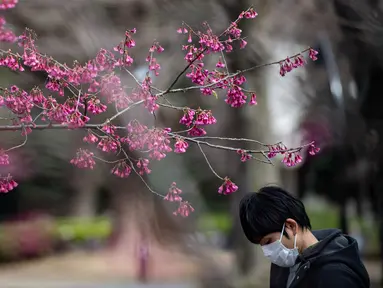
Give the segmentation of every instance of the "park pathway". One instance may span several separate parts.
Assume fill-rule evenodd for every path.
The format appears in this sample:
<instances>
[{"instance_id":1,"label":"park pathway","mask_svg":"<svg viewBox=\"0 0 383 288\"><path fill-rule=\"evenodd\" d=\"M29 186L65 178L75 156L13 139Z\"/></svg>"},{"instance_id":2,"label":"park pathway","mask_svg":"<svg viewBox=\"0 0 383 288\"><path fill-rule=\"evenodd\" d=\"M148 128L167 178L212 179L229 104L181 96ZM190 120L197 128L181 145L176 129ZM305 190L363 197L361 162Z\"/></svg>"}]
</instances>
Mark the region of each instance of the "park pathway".
<instances>
[{"instance_id":1,"label":"park pathway","mask_svg":"<svg viewBox=\"0 0 383 288\"><path fill-rule=\"evenodd\" d=\"M130 277L124 276L108 275L103 273L105 266L99 263L103 263L96 260L100 257L96 257L81 253L80 255L70 255L63 257L53 257L50 259L45 259L36 260L21 264L0 266L0 287L3 288L193 288L200 287L198 282L193 283L192 280L172 280L166 281L156 280L149 284L143 284L137 283ZM258 256L257 267L253 274L250 287L263 288L268 288L269 278L269 262L261 255L261 251L257 251ZM374 261L365 261L366 267L368 269L372 283L372 288L381 286L375 284L381 276L379 263Z\"/></svg>"}]
</instances>

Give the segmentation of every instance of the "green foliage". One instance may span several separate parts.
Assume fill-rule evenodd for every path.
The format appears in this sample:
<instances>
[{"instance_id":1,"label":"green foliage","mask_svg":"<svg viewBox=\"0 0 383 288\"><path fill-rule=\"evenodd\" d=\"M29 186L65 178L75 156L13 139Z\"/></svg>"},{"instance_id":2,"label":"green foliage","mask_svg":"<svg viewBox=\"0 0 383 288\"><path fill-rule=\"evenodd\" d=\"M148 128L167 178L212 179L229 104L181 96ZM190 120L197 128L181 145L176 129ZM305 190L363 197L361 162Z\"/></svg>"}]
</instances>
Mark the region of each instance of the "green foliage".
<instances>
[{"instance_id":1,"label":"green foliage","mask_svg":"<svg viewBox=\"0 0 383 288\"><path fill-rule=\"evenodd\" d=\"M312 226L314 230L318 229L335 228L339 227L339 213L337 209L332 209L328 208L314 211L310 211L310 209L307 209L307 212L310 218ZM349 223L350 227L357 226L361 225L361 229L363 234L367 241L366 250L368 252L374 252L379 251L379 239L378 230L373 224L369 223L363 219L359 219L356 217L351 217L350 221Z\"/></svg>"},{"instance_id":2,"label":"green foliage","mask_svg":"<svg viewBox=\"0 0 383 288\"><path fill-rule=\"evenodd\" d=\"M105 240L111 233L112 229L112 225L109 219L105 217L98 217L92 219L70 218L61 218L56 220L56 224L55 226L56 232L59 238L64 241L76 241L74 242L84 241L92 239Z\"/></svg>"},{"instance_id":3,"label":"green foliage","mask_svg":"<svg viewBox=\"0 0 383 288\"><path fill-rule=\"evenodd\" d=\"M334 228L338 227L338 222L339 224L338 217L338 211L332 209L310 211L311 210L307 209L307 212L310 218L313 230L330 228Z\"/></svg>"},{"instance_id":4,"label":"green foliage","mask_svg":"<svg viewBox=\"0 0 383 288\"><path fill-rule=\"evenodd\" d=\"M228 213L208 213L201 215L198 220L197 226L198 230L203 232L212 231L218 231L223 233L227 235L229 232L232 226L230 216Z\"/></svg>"}]
</instances>

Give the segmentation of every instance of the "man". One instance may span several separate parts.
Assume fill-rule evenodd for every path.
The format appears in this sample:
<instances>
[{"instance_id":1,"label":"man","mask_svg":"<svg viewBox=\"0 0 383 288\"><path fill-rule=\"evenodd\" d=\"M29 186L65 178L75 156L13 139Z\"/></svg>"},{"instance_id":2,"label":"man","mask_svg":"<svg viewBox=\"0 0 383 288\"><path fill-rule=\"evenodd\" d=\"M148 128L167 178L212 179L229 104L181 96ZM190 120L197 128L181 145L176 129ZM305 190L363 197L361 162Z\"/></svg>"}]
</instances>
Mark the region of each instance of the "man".
<instances>
[{"instance_id":1,"label":"man","mask_svg":"<svg viewBox=\"0 0 383 288\"><path fill-rule=\"evenodd\" d=\"M272 262L270 276L270 288L298 288L302 287L319 288L366 288L371 286L368 274L360 258L357 242L353 238L342 234L340 230L334 229L311 231L311 226L309 218L306 213L303 203L279 187L268 186L261 189L256 193L250 193L241 200L239 209L241 225L248 240L255 244L259 244L262 248L265 256Z\"/></svg>"}]
</instances>

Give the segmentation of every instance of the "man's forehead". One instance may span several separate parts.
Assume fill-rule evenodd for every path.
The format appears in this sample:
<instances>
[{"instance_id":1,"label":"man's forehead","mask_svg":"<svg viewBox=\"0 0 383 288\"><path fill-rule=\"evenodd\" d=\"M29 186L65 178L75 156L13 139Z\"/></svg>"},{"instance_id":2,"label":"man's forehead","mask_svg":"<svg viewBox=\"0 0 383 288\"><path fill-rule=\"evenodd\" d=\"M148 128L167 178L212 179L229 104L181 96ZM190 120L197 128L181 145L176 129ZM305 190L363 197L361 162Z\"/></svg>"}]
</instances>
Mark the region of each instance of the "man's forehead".
<instances>
[{"instance_id":1,"label":"man's forehead","mask_svg":"<svg viewBox=\"0 0 383 288\"><path fill-rule=\"evenodd\" d=\"M255 238L255 243L258 244L262 243L264 241L274 238L280 235L276 234L279 232L271 232L264 236L260 236Z\"/></svg>"}]
</instances>

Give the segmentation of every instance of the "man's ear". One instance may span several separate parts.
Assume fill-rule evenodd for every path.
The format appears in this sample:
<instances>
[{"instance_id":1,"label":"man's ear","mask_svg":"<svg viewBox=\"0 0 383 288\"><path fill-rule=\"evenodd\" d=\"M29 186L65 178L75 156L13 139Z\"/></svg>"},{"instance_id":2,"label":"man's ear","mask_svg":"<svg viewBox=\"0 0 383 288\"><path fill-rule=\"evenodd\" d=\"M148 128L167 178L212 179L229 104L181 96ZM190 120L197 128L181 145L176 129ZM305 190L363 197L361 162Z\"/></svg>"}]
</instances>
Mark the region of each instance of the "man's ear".
<instances>
[{"instance_id":1,"label":"man's ear","mask_svg":"<svg viewBox=\"0 0 383 288\"><path fill-rule=\"evenodd\" d=\"M285 223L285 227L290 230L292 231L294 236L298 233L298 225L296 221L290 218L288 218Z\"/></svg>"}]
</instances>

